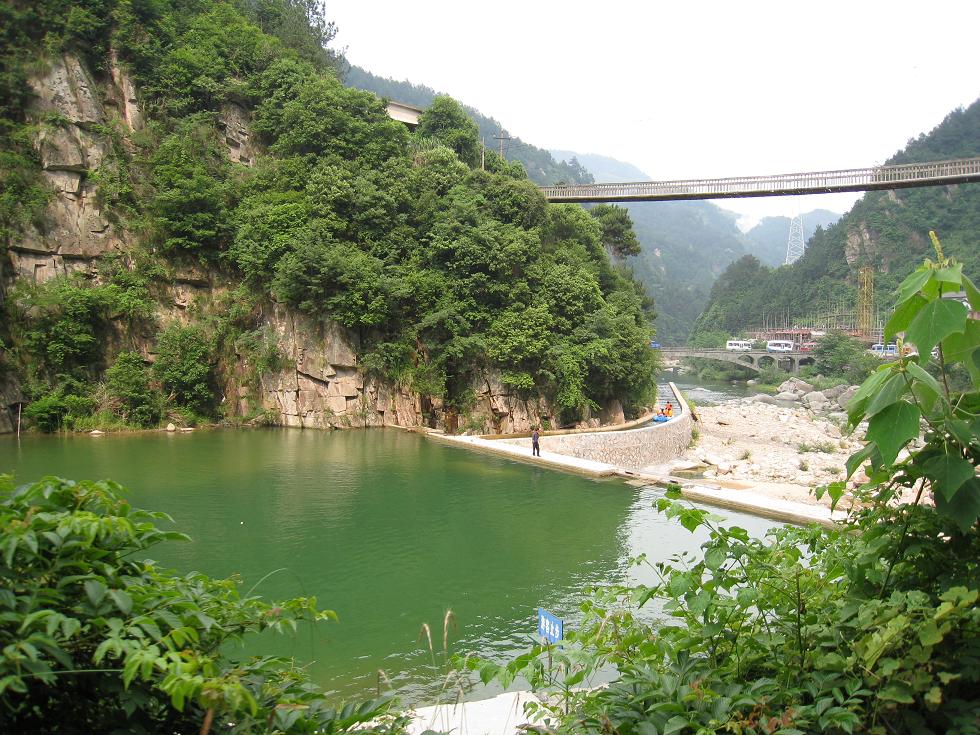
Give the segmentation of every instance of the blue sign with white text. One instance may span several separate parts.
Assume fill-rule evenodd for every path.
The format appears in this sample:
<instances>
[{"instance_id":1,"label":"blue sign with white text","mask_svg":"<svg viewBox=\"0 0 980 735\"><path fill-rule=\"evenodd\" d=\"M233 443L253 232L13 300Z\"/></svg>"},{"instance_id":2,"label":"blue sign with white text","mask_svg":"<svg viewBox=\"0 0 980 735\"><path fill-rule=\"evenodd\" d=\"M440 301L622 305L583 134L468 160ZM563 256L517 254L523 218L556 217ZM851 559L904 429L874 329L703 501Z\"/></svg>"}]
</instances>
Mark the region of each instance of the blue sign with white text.
<instances>
[{"instance_id":1,"label":"blue sign with white text","mask_svg":"<svg viewBox=\"0 0 980 735\"><path fill-rule=\"evenodd\" d=\"M563 639L563 621L542 608L538 609L538 634L550 643L555 643Z\"/></svg>"}]
</instances>

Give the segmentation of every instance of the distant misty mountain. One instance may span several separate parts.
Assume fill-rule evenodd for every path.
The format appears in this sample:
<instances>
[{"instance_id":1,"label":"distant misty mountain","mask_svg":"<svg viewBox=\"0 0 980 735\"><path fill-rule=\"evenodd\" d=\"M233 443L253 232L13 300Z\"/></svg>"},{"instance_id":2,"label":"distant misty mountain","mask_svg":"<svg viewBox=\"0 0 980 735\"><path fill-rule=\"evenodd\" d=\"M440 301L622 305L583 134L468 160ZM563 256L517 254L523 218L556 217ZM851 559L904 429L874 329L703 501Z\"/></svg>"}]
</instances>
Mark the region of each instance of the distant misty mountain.
<instances>
[{"instance_id":1,"label":"distant misty mountain","mask_svg":"<svg viewBox=\"0 0 980 735\"><path fill-rule=\"evenodd\" d=\"M651 177L634 165L601 155L593 154L582 154L571 151L553 149L549 151L557 161L568 161L575 160L590 172L596 183L631 182L651 180Z\"/></svg>"},{"instance_id":2,"label":"distant misty mountain","mask_svg":"<svg viewBox=\"0 0 980 735\"><path fill-rule=\"evenodd\" d=\"M747 251L767 266L778 266L783 264L785 258L791 222L791 218L778 216L764 218L754 227L745 233L747 244ZM826 228L840 219L842 215L825 209L818 209L803 214L804 241L809 241L818 228Z\"/></svg>"},{"instance_id":3,"label":"distant misty mountain","mask_svg":"<svg viewBox=\"0 0 980 735\"><path fill-rule=\"evenodd\" d=\"M626 203L641 247L641 254L627 260L656 303L658 338L665 344L683 344L708 299L714 281L730 263L747 254L747 241L736 225L737 215L706 201ZM650 180L650 176L632 164L596 154L582 154L569 151L551 150L557 160L576 160L591 173L597 183Z\"/></svg>"}]
</instances>

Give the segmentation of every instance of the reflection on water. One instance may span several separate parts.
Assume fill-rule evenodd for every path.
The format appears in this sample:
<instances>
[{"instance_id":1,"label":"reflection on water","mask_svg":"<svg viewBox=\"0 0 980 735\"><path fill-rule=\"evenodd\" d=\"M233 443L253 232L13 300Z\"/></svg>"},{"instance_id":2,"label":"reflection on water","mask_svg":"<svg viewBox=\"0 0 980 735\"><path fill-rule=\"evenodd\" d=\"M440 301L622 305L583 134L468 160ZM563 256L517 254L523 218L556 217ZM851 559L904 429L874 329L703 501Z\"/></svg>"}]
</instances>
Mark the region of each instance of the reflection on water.
<instances>
[{"instance_id":1,"label":"reflection on water","mask_svg":"<svg viewBox=\"0 0 980 735\"><path fill-rule=\"evenodd\" d=\"M442 649L442 623L446 609L453 609L459 628L450 632L450 652L471 653L502 660L526 649L536 628L536 608L543 605L574 625L583 588L598 584L645 581L644 571L626 568L628 559L644 552L655 562L683 549L695 550L702 539L655 514L655 488L634 488L615 480L597 481L430 442L420 436L393 430L322 432L268 429L264 430L106 436L0 438L0 472L13 471L22 482L50 473L78 479L113 478L129 488L134 505L167 511L194 541L157 547L151 556L182 571L197 569L218 577L239 573L247 589L264 578L256 591L268 597L314 595L322 606L337 610L341 622L308 627L293 638L268 637L251 645L247 652L293 656L311 664L310 671L320 684L346 696L374 692L381 668L409 702L430 700L441 686L441 650L435 661L418 635L423 622L431 626L435 648ZM752 533L761 533L772 522L732 513Z\"/></svg>"}]
</instances>

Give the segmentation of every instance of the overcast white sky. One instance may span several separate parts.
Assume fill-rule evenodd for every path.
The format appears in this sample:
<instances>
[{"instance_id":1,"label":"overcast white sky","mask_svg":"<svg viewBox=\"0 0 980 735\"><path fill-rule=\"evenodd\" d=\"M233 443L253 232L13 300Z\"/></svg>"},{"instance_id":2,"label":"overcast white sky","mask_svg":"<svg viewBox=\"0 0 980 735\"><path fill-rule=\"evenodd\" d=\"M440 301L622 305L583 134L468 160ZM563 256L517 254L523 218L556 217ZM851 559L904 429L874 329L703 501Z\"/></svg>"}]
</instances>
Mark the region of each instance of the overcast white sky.
<instances>
[{"instance_id":1,"label":"overcast white sky","mask_svg":"<svg viewBox=\"0 0 980 735\"><path fill-rule=\"evenodd\" d=\"M968 105L980 95L980 61L974 36L980 27L980 1L966 0L921 2L853 0L742 2L664 2L500 0L490 3L442 0L326 0L326 12L340 29L333 46L346 49L348 60L376 74L424 84L447 93L501 121L510 132L539 147L601 154L635 164L655 179L761 174L857 167L883 162L913 137L932 129L955 107ZM720 200L716 203L752 219L771 214L789 215L819 207L845 212L859 195Z\"/></svg>"}]
</instances>

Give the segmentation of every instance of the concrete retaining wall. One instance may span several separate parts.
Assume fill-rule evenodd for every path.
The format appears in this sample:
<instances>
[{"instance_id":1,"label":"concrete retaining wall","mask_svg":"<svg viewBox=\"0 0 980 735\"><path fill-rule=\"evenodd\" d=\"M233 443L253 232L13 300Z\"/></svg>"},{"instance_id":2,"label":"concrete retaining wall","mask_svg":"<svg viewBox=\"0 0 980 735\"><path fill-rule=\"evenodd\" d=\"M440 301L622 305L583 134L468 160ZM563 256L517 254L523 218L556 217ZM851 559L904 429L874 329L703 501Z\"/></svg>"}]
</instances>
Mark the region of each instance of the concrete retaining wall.
<instances>
[{"instance_id":1,"label":"concrete retaining wall","mask_svg":"<svg viewBox=\"0 0 980 735\"><path fill-rule=\"evenodd\" d=\"M615 465L622 468L635 471L650 465L666 463L678 456L690 444L693 426L693 419L689 408L675 385L670 383L670 387L681 410L679 415L667 422L630 430L568 434L556 436L541 436L540 441L542 452L553 453ZM497 440L530 449L530 438Z\"/></svg>"}]
</instances>

